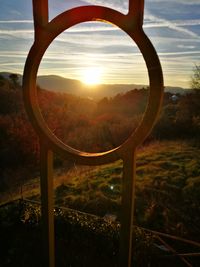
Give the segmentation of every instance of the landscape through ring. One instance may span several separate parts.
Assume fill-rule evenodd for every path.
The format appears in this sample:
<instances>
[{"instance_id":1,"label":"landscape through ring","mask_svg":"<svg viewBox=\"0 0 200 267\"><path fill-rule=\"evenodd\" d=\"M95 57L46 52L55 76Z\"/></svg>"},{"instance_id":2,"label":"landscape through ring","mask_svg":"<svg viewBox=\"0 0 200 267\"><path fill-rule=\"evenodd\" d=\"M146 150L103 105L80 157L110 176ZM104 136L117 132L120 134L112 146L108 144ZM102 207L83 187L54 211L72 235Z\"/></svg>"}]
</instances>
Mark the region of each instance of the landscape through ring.
<instances>
[{"instance_id":1,"label":"landscape through ring","mask_svg":"<svg viewBox=\"0 0 200 267\"><path fill-rule=\"evenodd\" d=\"M26 62L24 73L24 78L23 82L25 105L33 126L38 134L48 145L54 151L65 156L69 155L76 161L80 163L88 162L92 165L108 163L121 158L127 148L133 149L143 141L153 126L160 106L160 101L162 97L163 87L162 71L158 57L151 43L144 33L142 29L136 26L135 29L130 29L126 22L126 16L116 11L109 8L96 6L84 6L66 11L55 18L42 29L40 41L37 38L31 49ZM127 140L118 147L108 151L100 153L88 153L74 149L64 143L54 135L48 127L42 116L37 99L36 84L37 72L44 53L52 41L61 33L65 30L80 23L90 21L102 21L114 24L129 35L139 48L142 54L147 66L150 84L149 93L149 99L145 113L140 124Z\"/></svg>"}]
</instances>

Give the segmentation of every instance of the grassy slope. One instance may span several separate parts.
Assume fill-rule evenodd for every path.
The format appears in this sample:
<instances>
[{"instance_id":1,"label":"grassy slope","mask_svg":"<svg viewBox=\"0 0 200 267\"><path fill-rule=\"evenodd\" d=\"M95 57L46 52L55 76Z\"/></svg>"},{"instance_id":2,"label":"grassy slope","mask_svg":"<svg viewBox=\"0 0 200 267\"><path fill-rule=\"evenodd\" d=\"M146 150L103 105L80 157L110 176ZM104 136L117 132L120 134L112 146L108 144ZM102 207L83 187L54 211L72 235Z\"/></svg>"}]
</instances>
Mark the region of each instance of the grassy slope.
<instances>
[{"instance_id":1,"label":"grassy slope","mask_svg":"<svg viewBox=\"0 0 200 267\"><path fill-rule=\"evenodd\" d=\"M167 141L163 142L156 142L146 147L140 148L138 152L137 161L136 192L136 223L145 226L186 236L190 235L199 236L199 231L200 217L199 219L200 205L199 197L200 189L200 155L197 143L192 142L172 141ZM108 213L113 213L120 217L120 206L122 167L122 162L119 161L111 164L89 169L85 172L76 170L69 175L61 175L59 178L63 183L55 189L56 204L66 206L101 215Z\"/></svg>"},{"instance_id":2,"label":"grassy slope","mask_svg":"<svg viewBox=\"0 0 200 267\"><path fill-rule=\"evenodd\" d=\"M200 223L200 161L199 144L191 141L163 141L153 143L138 150L137 157L136 196L135 219L137 224L158 230L193 238L200 240L200 231L199 227ZM107 213L115 214L120 219L121 186L122 176L122 161L114 162L116 163L95 167L84 167L76 166L72 170L64 175L62 170L56 172L54 181L55 191L55 202L57 205L69 207L103 216ZM29 197L35 195L34 198L39 199L39 179L35 178L29 184L22 187L22 193L23 197ZM15 199L21 196L21 187L17 187L11 194L2 194L0 199L2 204L10 199Z\"/></svg>"}]
</instances>

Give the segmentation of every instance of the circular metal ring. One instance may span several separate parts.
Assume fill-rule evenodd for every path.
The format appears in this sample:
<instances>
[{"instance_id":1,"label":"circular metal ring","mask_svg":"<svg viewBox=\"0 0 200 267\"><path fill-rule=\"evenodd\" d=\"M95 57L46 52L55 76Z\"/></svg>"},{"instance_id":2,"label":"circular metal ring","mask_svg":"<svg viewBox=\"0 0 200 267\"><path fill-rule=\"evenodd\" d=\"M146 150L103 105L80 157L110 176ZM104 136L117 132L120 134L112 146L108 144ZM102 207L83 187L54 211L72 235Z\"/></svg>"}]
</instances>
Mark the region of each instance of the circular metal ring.
<instances>
[{"instance_id":1,"label":"circular metal ring","mask_svg":"<svg viewBox=\"0 0 200 267\"><path fill-rule=\"evenodd\" d=\"M160 108L163 92L163 79L161 66L157 55L151 43L141 28L135 23L131 23L127 16L109 8L97 6L84 6L66 11L58 16L40 30L40 38L36 38L35 42L30 51L25 65L23 83L23 89L25 106L31 122L41 140L52 150L81 164L92 165L97 165L106 163L123 158L124 153L131 149L135 149L145 138L153 127ZM149 99L145 113L141 122L137 128L125 142L112 150L100 153L88 153L77 150L65 144L52 133L44 120L40 110L37 98L36 82L38 69L43 56L50 43L61 33L65 30L79 23L99 20L110 23L115 25L128 34L131 38L136 43L142 54L147 66L149 78Z\"/></svg>"}]
</instances>

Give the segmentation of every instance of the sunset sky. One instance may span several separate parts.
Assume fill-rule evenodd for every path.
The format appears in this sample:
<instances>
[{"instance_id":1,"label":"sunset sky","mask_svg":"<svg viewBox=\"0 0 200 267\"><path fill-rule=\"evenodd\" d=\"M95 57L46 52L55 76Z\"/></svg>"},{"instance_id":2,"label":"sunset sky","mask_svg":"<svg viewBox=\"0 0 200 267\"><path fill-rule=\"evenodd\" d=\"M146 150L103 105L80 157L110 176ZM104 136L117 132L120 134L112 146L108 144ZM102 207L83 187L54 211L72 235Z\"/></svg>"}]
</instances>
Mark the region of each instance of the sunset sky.
<instances>
[{"instance_id":1,"label":"sunset sky","mask_svg":"<svg viewBox=\"0 0 200 267\"><path fill-rule=\"evenodd\" d=\"M98 69L101 73L101 83L123 83L148 84L147 70L140 52L131 39L124 33L116 27L109 24L97 22L79 24L63 33L56 38L45 54L39 69L39 75L56 74L64 77L83 80L84 73L86 69ZM192 71L195 65L200 63L200 0L145 0L144 29L157 51L160 58L163 69L165 85L189 87ZM33 41L32 0L0 0L0 72L12 72L22 74L26 57ZM128 11L128 0L86 0L82 1L74 0L49 0L49 7L50 19L69 8L91 4L104 5L115 9L124 13Z\"/></svg>"}]
</instances>

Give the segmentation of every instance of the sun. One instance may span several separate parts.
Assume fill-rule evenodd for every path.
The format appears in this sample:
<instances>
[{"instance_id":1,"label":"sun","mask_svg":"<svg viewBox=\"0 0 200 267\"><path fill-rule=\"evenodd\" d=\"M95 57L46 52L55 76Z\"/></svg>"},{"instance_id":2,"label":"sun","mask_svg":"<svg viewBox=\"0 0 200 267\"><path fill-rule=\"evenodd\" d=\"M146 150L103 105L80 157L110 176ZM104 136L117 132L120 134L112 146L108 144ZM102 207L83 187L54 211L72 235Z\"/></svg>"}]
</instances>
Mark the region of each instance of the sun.
<instances>
[{"instance_id":1,"label":"sun","mask_svg":"<svg viewBox=\"0 0 200 267\"><path fill-rule=\"evenodd\" d=\"M82 75L82 79L83 83L85 83L87 85L96 85L101 83L102 75L102 70L99 68L97 68L93 67L95 68L90 67L92 68L87 68L83 71Z\"/></svg>"}]
</instances>

